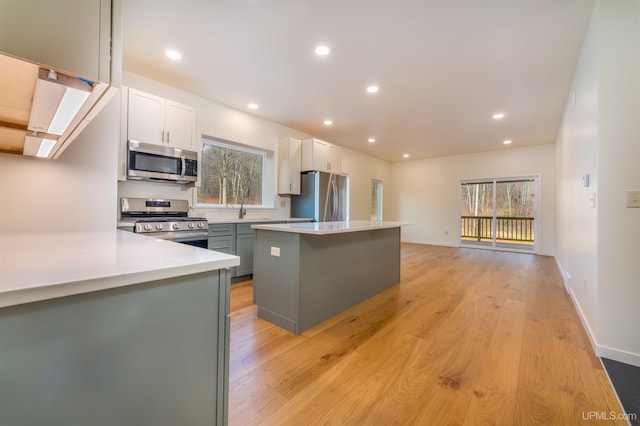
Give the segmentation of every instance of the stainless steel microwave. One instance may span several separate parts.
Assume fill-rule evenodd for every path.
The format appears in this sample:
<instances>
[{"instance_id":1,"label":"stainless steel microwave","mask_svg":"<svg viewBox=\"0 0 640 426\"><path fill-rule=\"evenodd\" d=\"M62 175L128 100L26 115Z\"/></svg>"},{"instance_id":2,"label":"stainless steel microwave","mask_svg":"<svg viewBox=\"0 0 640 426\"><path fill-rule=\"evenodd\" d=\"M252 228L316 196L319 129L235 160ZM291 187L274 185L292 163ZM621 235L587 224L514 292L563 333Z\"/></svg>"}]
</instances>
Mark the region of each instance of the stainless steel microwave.
<instances>
[{"instance_id":1,"label":"stainless steel microwave","mask_svg":"<svg viewBox=\"0 0 640 426\"><path fill-rule=\"evenodd\" d=\"M194 183L197 179L198 159L198 152L129 140L128 142L127 169L127 179L134 180L144 180L161 181L182 184Z\"/></svg>"}]
</instances>

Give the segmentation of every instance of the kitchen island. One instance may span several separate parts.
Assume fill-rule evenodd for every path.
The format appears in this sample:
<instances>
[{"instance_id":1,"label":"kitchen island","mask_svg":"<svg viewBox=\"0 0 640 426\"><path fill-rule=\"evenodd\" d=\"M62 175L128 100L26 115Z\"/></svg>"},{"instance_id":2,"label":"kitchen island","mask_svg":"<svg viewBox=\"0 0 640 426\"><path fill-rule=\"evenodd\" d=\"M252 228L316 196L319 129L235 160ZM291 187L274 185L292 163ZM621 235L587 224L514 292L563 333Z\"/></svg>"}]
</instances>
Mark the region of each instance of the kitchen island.
<instances>
[{"instance_id":1,"label":"kitchen island","mask_svg":"<svg viewBox=\"0 0 640 426\"><path fill-rule=\"evenodd\" d=\"M254 267L254 302L258 308L258 316L290 332L298 334L400 282L400 228L408 223L372 221L349 221L345 222L329 222L252 225L255 230Z\"/></svg>"},{"instance_id":2,"label":"kitchen island","mask_svg":"<svg viewBox=\"0 0 640 426\"><path fill-rule=\"evenodd\" d=\"M114 231L0 235L0 411L3 424L226 424L227 409L229 306L229 268L239 264L238 257L132 233Z\"/></svg>"}]
</instances>

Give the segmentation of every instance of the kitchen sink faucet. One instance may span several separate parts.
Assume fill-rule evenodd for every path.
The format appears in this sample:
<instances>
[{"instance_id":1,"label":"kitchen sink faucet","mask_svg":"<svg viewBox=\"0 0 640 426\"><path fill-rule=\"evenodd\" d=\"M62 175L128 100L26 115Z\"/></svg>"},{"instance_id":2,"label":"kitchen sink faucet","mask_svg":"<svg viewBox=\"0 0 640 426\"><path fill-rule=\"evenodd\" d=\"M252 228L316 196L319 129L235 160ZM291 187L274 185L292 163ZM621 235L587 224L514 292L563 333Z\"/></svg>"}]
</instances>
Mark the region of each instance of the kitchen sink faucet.
<instances>
[{"instance_id":1,"label":"kitchen sink faucet","mask_svg":"<svg viewBox=\"0 0 640 426\"><path fill-rule=\"evenodd\" d=\"M244 207L244 194L242 190L241 192L240 201L239 218L240 219L244 219L244 218L246 215L246 210Z\"/></svg>"}]
</instances>

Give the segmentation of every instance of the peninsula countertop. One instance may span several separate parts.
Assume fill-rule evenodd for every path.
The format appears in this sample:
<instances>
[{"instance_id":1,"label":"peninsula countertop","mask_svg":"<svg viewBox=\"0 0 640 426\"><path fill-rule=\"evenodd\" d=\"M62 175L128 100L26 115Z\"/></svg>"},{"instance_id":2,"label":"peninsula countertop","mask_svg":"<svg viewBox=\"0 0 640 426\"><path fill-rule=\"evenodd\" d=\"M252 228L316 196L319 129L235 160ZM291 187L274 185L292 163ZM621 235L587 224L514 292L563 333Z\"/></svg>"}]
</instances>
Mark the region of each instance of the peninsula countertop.
<instances>
[{"instance_id":1,"label":"peninsula countertop","mask_svg":"<svg viewBox=\"0 0 640 426\"><path fill-rule=\"evenodd\" d=\"M120 230L112 231L50 233L0 234L0 307L8 306L107 289L226 268L239 265L239 257Z\"/></svg>"},{"instance_id":2,"label":"peninsula countertop","mask_svg":"<svg viewBox=\"0 0 640 426\"><path fill-rule=\"evenodd\" d=\"M379 229L396 228L404 226L411 225L411 223L405 222L356 220L354 221L326 222L292 223L284 224L258 224L252 225L253 229L316 235L325 235L341 233L368 231Z\"/></svg>"},{"instance_id":3,"label":"peninsula countertop","mask_svg":"<svg viewBox=\"0 0 640 426\"><path fill-rule=\"evenodd\" d=\"M311 222L312 218L296 218L286 217L288 218L278 217L271 218L269 217L262 217L258 218L254 217L234 218L222 218L218 217L214 218L209 218L205 215L204 217L208 219L208 224L226 224L230 223L234 224L253 223L270 223L277 222L281 223L288 222L286 223L301 222ZM120 220L117 224L118 227L133 227L136 220Z\"/></svg>"}]
</instances>

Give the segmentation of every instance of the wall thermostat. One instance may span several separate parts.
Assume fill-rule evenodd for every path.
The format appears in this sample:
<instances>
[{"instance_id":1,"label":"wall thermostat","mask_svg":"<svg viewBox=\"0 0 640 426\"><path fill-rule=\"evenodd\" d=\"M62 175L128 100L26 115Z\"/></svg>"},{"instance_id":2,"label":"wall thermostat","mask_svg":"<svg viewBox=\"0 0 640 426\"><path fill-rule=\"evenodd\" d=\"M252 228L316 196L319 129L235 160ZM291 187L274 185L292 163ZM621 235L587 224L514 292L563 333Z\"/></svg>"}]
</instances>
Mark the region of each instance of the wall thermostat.
<instances>
[{"instance_id":1,"label":"wall thermostat","mask_svg":"<svg viewBox=\"0 0 640 426\"><path fill-rule=\"evenodd\" d=\"M587 173L582 176L582 183L583 187L589 187L589 174Z\"/></svg>"}]
</instances>

